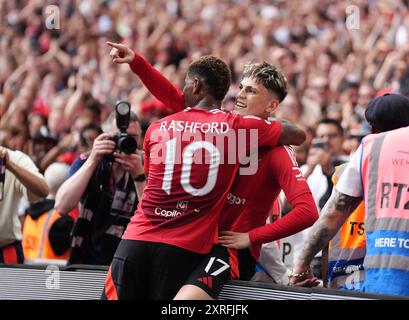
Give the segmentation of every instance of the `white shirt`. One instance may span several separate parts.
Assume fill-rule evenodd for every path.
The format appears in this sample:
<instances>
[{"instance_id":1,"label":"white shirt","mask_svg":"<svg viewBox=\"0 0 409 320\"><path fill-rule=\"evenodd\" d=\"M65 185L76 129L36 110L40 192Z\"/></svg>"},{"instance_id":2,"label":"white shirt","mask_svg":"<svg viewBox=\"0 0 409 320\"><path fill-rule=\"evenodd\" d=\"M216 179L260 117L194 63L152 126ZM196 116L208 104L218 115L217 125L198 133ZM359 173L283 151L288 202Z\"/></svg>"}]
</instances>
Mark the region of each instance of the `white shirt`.
<instances>
[{"instance_id":1,"label":"white shirt","mask_svg":"<svg viewBox=\"0 0 409 320\"><path fill-rule=\"evenodd\" d=\"M318 209L319 207L319 201L321 198L326 192L328 188L328 181L324 173L323 174L322 166L320 165L316 165L314 169L307 179L307 183L310 188L313 198ZM304 176L308 169L308 165L303 165L300 169Z\"/></svg>"},{"instance_id":2,"label":"white shirt","mask_svg":"<svg viewBox=\"0 0 409 320\"><path fill-rule=\"evenodd\" d=\"M328 181L326 176L323 172L321 165L316 165L314 169L310 175L307 179L307 183L310 188L311 192L319 213L320 215L321 211L319 208L319 201L326 192L328 188ZM304 246L305 241L308 237L309 232L310 232L312 227L309 227L289 237L288 242L292 244L293 250L293 258L296 260L301 253ZM300 169L304 175L308 168L308 165L303 165ZM315 257L322 257L322 251L319 251Z\"/></svg>"},{"instance_id":3,"label":"white shirt","mask_svg":"<svg viewBox=\"0 0 409 320\"><path fill-rule=\"evenodd\" d=\"M23 197L32 202L39 200L39 198L34 195L27 193L27 190L19 180L8 170L5 171L5 179L3 200L0 203L0 247L10 244L17 240L21 240L22 238L21 224L18 215L18 211L21 198ZM8 150L9 159L19 166L44 179L32 160L25 154L19 151Z\"/></svg>"},{"instance_id":4,"label":"white shirt","mask_svg":"<svg viewBox=\"0 0 409 320\"><path fill-rule=\"evenodd\" d=\"M340 179L335 187L336 190L346 195L354 197L363 197L363 192L361 180L361 169L360 171L362 152L362 146L361 144L353 155L351 159L345 169Z\"/></svg>"}]
</instances>

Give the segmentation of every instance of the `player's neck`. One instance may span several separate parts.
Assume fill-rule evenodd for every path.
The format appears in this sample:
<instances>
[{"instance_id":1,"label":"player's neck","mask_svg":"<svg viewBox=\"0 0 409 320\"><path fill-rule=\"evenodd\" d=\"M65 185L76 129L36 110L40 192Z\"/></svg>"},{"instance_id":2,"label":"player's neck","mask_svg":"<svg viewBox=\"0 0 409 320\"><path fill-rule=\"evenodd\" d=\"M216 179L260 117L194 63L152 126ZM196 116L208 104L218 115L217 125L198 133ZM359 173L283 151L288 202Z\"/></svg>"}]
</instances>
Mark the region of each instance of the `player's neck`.
<instances>
[{"instance_id":1,"label":"player's neck","mask_svg":"<svg viewBox=\"0 0 409 320\"><path fill-rule=\"evenodd\" d=\"M219 101L214 100L214 99L209 97L205 97L196 104L193 108L205 110L220 109L221 107L221 102Z\"/></svg>"}]
</instances>

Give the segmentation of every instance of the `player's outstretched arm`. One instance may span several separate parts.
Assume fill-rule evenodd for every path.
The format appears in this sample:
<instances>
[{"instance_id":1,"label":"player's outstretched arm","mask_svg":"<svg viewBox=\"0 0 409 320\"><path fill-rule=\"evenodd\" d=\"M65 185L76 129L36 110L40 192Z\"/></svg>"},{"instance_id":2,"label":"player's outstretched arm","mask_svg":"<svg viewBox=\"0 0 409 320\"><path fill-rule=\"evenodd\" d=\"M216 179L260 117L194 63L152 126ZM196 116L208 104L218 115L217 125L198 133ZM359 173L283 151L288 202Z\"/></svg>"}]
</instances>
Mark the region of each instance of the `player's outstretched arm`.
<instances>
[{"instance_id":1,"label":"player's outstretched arm","mask_svg":"<svg viewBox=\"0 0 409 320\"><path fill-rule=\"evenodd\" d=\"M154 96L173 111L176 112L183 110L185 106L184 98L182 92L165 77L146 60L143 57L124 45L119 43L107 42L107 43L111 48L110 57L114 63L119 64L128 63L135 74L138 75L145 86L151 93Z\"/></svg>"},{"instance_id":2,"label":"player's outstretched arm","mask_svg":"<svg viewBox=\"0 0 409 320\"><path fill-rule=\"evenodd\" d=\"M113 62L117 64L130 63L131 63L135 56L135 53L131 49L124 45L123 44L110 42L109 41L105 43L110 46L112 48L110 52L110 56Z\"/></svg>"}]
</instances>

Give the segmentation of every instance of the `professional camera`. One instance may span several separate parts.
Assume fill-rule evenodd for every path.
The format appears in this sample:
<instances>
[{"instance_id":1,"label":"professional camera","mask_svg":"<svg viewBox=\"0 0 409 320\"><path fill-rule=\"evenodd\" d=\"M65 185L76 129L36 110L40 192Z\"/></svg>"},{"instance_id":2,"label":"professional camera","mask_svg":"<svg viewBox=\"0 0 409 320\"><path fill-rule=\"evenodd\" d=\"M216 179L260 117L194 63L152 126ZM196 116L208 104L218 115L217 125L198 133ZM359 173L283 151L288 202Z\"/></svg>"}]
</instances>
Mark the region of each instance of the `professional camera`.
<instances>
[{"instance_id":1,"label":"professional camera","mask_svg":"<svg viewBox=\"0 0 409 320\"><path fill-rule=\"evenodd\" d=\"M121 131L111 138L116 144L116 148L121 152L128 154L134 153L137 148L137 143L134 137L126 132L129 126L130 118L130 114L131 108L129 103L125 101L118 101L115 106L116 123L117 127Z\"/></svg>"}]
</instances>

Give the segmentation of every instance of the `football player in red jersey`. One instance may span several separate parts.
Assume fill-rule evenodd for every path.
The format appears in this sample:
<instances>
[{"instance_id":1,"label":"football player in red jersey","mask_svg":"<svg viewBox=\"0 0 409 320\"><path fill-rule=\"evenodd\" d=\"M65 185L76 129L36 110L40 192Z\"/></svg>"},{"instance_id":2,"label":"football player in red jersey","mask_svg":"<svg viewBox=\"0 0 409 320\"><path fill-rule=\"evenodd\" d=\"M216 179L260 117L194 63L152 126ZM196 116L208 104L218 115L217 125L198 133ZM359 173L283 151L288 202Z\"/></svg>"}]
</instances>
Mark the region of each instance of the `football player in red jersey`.
<instances>
[{"instance_id":1,"label":"football player in red jersey","mask_svg":"<svg viewBox=\"0 0 409 320\"><path fill-rule=\"evenodd\" d=\"M150 126L146 134L144 143L145 157L145 171L148 176L148 182L138 208L130 222L119 245L107 275L104 293L106 298L133 299L168 299L172 298L206 253L210 251L216 237L220 210L227 192L233 181L240 159L231 159L232 151L238 153L240 130L251 135L251 129L256 131L256 147L272 147L277 144L281 133L281 124L275 121L270 122L254 117L245 118L220 111L221 103L230 85L230 71L227 65L221 60L212 56L205 56L192 63L189 67L183 91L184 103L188 108L182 111L159 120ZM245 137L243 142L247 150L254 148L252 140Z\"/></svg>"},{"instance_id":2,"label":"football player in red jersey","mask_svg":"<svg viewBox=\"0 0 409 320\"><path fill-rule=\"evenodd\" d=\"M220 230L249 231L260 226L254 232L254 247L252 251L253 255L248 254L249 267L258 255L261 243L281 238L299 231L311 225L317 219L317 212L309 189L299 171L293 169L298 167L293 157L292 150L287 147L275 148L275 153L269 153L270 149L261 150L262 155L259 167L263 173L248 176L237 175L232 188L229 193L222 210L223 216L220 222ZM255 64L247 68L241 84L242 88L238 96L236 108L237 112L246 115L258 115L266 118L271 114L286 95L286 81L280 72L270 65L266 64ZM215 246L209 257L205 258L188 281L189 285L183 287L176 298L204 298L209 296L216 297L229 273L224 252L219 246ZM126 62L130 63L132 70L139 75L146 86L164 103L170 106L175 110L183 109L185 104L183 95L141 57L122 45L114 44L116 49L111 53L115 63ZM294 207L291 215L292 219L283 219L283 223L278 224L277 228L265 227L265 220L275 199L280 191L282 186ZM249 237L247 233L226 233L222 239L225 244L234 248L238 239ZM265 192L254 196L254 189L255 185ZM251 242L247 241L244 245L240 243L238 248L248 248ZM234 223L241 212L245 213L239 219ZM277 157L282 158L282 163L277 163ZM233 274L238 275L237 268ZM246 259L240 259L241 264ZM254 273L254 263L253 270L249 274ZM252 217L250 212L255 213Z\"/></svg>"}]
</instances>

